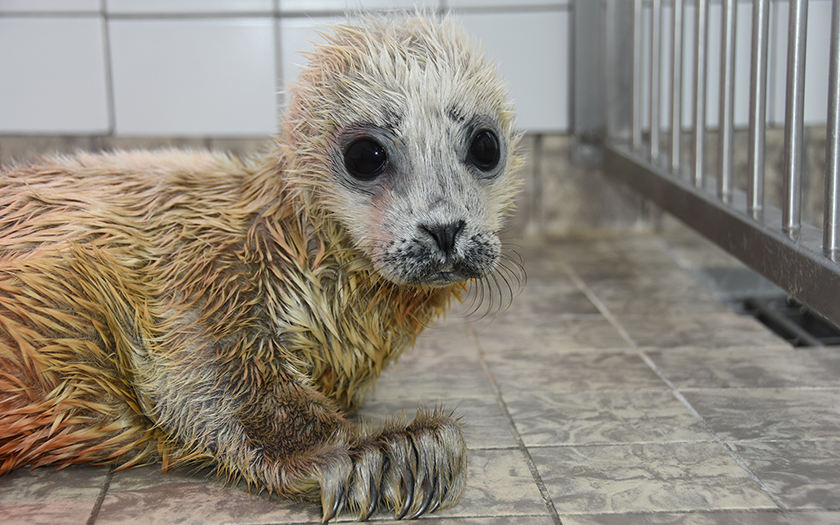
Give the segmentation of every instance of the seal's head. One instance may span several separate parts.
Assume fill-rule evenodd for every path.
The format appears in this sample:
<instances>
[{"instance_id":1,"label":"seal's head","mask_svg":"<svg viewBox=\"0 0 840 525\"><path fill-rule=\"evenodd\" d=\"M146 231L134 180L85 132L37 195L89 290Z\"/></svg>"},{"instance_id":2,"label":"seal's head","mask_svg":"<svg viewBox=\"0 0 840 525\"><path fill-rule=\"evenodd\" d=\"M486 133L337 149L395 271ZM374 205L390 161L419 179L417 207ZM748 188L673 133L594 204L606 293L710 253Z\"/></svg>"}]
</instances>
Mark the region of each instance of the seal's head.
<instances>
[{"instance_id":1,"label":"seal's head","mask_svg":"<svg viewBox=\"0 0 840 525\"><path fill-rule=\"evenodd\" d=\"M413 16L397 23L383 18L369 18L360 26L338 26L326 42L316 47L297 84L293 85L285 134L292 186L312 219L336 222L381 277L397 284L442 286L485 276L496 268L502 248L498 235L506 215L510 214L519 185L515 174L522 161L517 154L512 107L496 70L453 23Z\"/></svg>"}]
</instances>

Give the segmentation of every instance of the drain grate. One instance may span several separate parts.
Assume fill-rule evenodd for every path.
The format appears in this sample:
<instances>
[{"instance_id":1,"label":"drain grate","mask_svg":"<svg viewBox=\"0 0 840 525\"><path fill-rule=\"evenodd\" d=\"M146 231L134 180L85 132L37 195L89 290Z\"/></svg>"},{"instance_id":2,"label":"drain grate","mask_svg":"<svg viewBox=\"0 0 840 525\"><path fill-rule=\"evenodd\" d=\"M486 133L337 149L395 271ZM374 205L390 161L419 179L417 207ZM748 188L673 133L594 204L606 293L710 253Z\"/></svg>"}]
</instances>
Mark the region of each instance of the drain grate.
<instances>
[{"instance_id":1,"label":"drain grate","mask_svg":"<svg viewBox=\"0 0 840 525\"><path fill-rule=\"evenodd\" d=\"M840 329L809 309L805 306L791 299L783 297L777 298L762 298L750 297L743 301L743 313L752 315L794 346L800 347L813 346L836 345L840 344Z\"/></svg>"}]
</instances>

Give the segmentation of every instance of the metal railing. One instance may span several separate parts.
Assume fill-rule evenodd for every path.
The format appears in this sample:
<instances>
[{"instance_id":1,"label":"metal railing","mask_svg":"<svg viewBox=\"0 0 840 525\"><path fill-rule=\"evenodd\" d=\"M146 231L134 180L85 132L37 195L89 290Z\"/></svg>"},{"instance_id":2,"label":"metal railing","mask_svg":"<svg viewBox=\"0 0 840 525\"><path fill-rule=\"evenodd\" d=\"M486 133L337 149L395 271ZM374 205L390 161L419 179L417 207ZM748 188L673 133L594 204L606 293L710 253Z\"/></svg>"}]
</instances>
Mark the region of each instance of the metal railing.
<instances>
[{"instance_id":1,"label":"metal railing","mask_svg":"<svg viewBox=\"0 0 840 525\"><path fill-rule=\"evenodd\" d=\"M577 0L574 4L572 125L579 151L578 160L604 163L604 173L630 186L749 265L815 311L838 325L840 320L840 185L840 0L832 1L829 71L824 217L821 229L802 220L803 112L808 1L802 0L779 1L775 8L789 8L783 162L784 193L780 208L765 203L765 135L767 128L768 28L771 0L752 0L752 14L747 182L740 188L733 183L736 21L738 0L719 0L720 19L710 20L708 0ZM709 25L720 26L720 66L717 108L707 108L707 72L709 61ZM711 135L716 136L717 163L707 162ZM718 121L713 130L707 123L707 111L717 109ZM682 111L690 106L693 117L689 127L683 123ZM693 83L692 96L686 99L685 83ZM691 27L694 33L691 42L683 37ZM605 109L586 104L597 99ZM683 55L691 56L694 63L684 63ZM689 6L694 16L685 16ZM665 68L670 78L662 78ZM669 114L659 114L663 106Z\"/></svg>"}]
</instances>

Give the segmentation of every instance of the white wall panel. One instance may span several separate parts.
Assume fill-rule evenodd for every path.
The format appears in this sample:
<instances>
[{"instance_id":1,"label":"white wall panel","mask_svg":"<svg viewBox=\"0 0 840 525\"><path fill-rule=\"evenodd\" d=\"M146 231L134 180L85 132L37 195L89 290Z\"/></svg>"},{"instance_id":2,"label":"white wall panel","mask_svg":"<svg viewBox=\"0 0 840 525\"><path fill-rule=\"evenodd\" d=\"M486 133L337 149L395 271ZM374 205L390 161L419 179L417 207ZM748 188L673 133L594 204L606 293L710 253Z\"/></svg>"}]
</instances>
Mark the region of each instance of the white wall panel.
<instances>
[{"instance_id":1,"label":"white wall panel","mask_svg":"<svg viewBox=\"0 0 840 525\"><path fill-rule=\"evenodd\" d=\"M98 13L101 9L101 4L100 0L0 0L0 13L83 13Z\"/></svg>"},{"instance_id":2,"label":"white wall panel","mask_svg":"<svg viewBox=\"0 0 840 525\"><path fill-rule=\"evenodd\" d=\"M30 18L2 17L0 21L0 133L104 133L109 131L108 95L106 72L104 23L100 17L49 18L42 17Z\"/></svg>"},{"instance_id":3,"label":"white wall panel","mask_svg":"<svg viewBox=\"0 0 840 525\"><path fill-rule=\"evenodd\" d=\"M274 0L106 0L107 11L112 14L181 14L200 13L204 14L211 13L248 13L271 14L274 8Z\"/></svg>"},{"instance_id":4,"label":"white wall panel","mask_svg":"<svg viewBox=\"0 0 840 525\"><path fill-rule=\"evenodd\" d=\"M276 80L274 22L272 18L261 18L142 20L114 20L110 22L111 51L117 133L125 135L258 135L272 132L276 127Z\"/></svg>"},{"instance_id":5,"label":"white wall panel","mask_svg":"<svg viewBox=\"0 0 840 525\"><path fill-rule=\"evenodd\" d=\"M278 0L280 13L293 12L305 12L309 13L328 12L339 12L359 10L398 9L412 10L416 8L428 8L433 9L442 7L441 0Z\"/></svg>"},{"instance_id":6,"label":"white wall panel","mask_svg":"<svg viewBox=\"0 0 840 525\"><path fill-rule=\"evenodd\" d=\"M457 16L468 31L482 42L488 57L497 62L501 73L509 84L518 115L517 122L519 128L534 131L559 131L568 129L569 63L569 12L564 10L540 12L482 13L465 13Z\"/></svg>"}]
</instances>

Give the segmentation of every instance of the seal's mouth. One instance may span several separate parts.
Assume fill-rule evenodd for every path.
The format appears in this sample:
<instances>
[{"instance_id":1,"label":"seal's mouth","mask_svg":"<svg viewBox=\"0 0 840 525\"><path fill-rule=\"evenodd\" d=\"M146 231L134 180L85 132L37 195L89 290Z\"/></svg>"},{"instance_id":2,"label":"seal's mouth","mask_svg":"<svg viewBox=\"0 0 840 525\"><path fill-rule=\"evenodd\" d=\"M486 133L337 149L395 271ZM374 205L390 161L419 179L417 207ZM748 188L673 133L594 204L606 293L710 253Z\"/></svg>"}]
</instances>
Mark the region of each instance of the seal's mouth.
<instances>
[{"instance_id":1,"label":"seal's mouth","mask_svg":"<svg viewBox=\"0 0 840 525\"><path fill-rule=\"evenodd\" d=\"M470 277L461 274L457 272L447 271L441 271L433 274L427 277L422 284L433 286L445 286L470 279Z\"/></svg>"}]
</instances>

